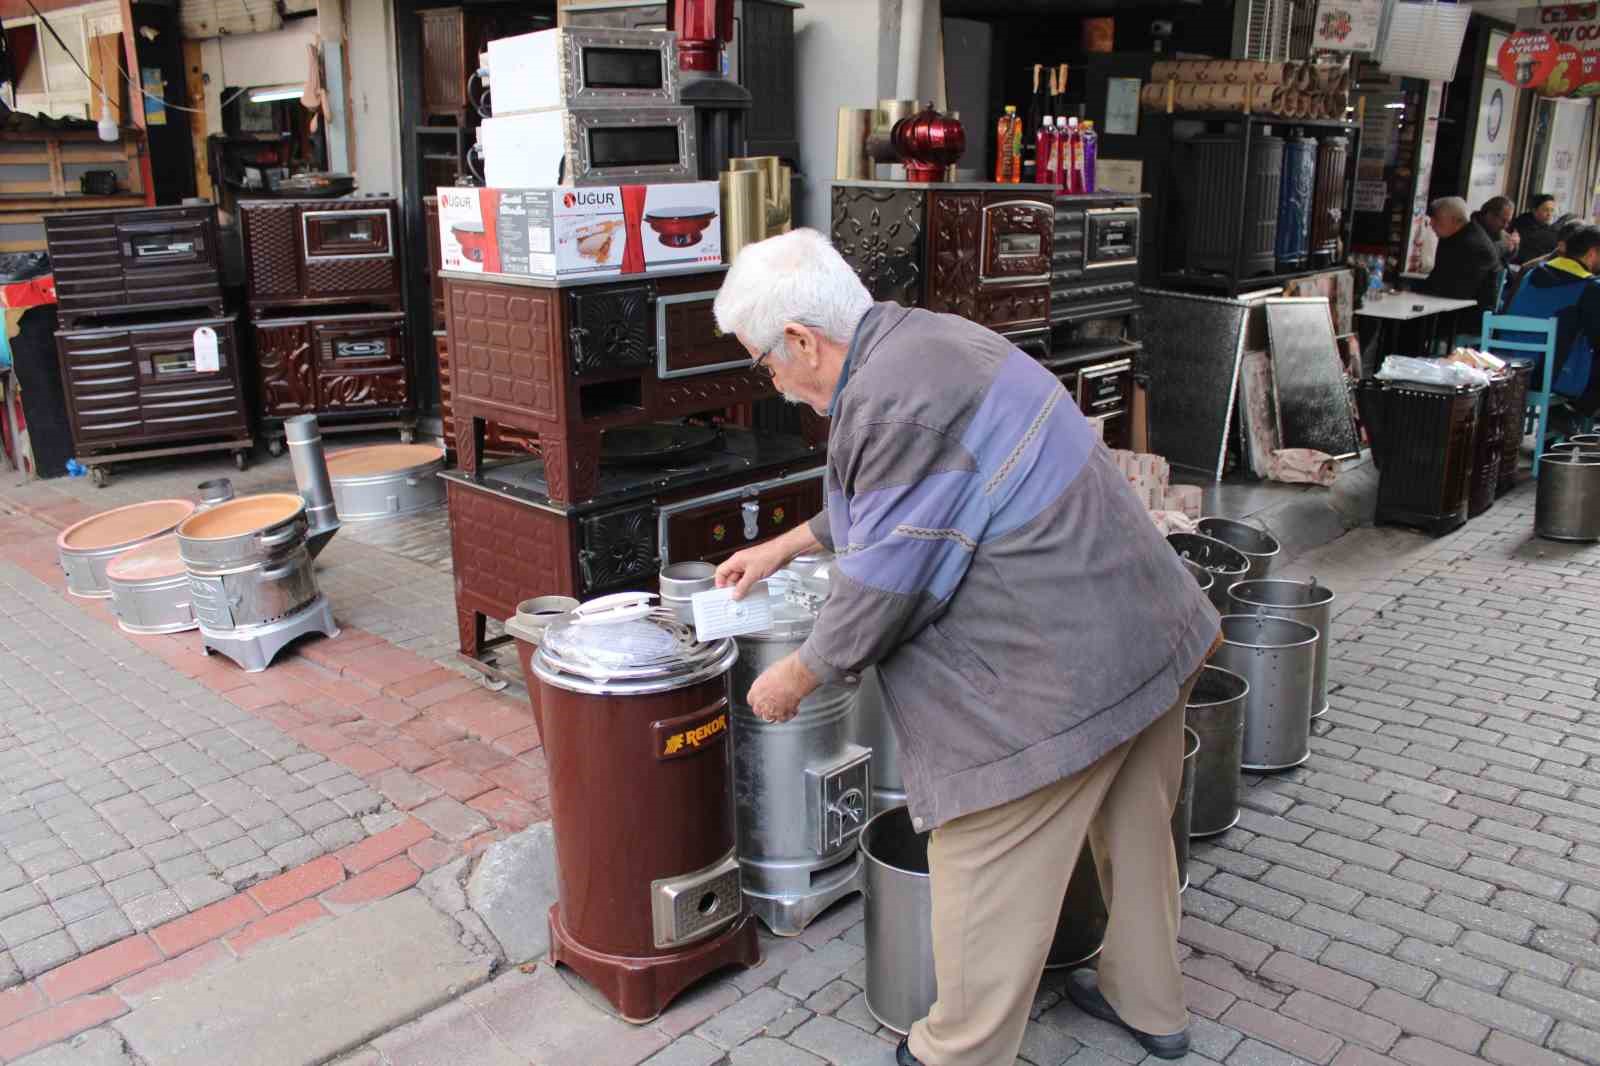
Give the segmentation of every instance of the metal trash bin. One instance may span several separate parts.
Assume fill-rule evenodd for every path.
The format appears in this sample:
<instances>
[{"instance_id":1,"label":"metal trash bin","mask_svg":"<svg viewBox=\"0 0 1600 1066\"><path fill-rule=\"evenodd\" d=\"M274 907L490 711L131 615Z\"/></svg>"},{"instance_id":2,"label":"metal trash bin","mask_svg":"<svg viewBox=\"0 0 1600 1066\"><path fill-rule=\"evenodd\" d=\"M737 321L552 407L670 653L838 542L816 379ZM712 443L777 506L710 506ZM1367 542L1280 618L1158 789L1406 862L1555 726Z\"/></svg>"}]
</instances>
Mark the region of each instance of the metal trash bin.
<instances>
[{"instance_id":1,"label":"metal trash bin","mask_svg":"<svg viewBox=\"0 0 1600 1066\"><path fill-rule=\"evenodd\" d=\"M1055 932L1045 966L1046 970L1076 967L1096 956L1101 950L1108 920L1108 912L1101 890L1091 848L1086 837L1064 897Z\"/></svg>"},{"instance_id":2,"label":"metal trash bin","mask_svg":"<svg viewBox=\"0 0 1600 1066\"><path fill-rule=\"evenodd\" d=\"M857 744L872 751L870 814L875 815L906 803L899 743L887 714L877 670L869 667L862 672L858 690L855 724Z\"/></svg>"},{"instance_id":3,"label":"metal trash bin","mask_svg":"<svg viewBox=\"0 0 1600 1066\"><path fill-rule=\"evenodd\" d=\"M1550 451L1540 457L1534 528L1539 537L1553 540L1582 542L1600 540L1600 455L1591 451Z\"/></svg>"},{"instance_id":4,"label":"metal trash bin","mask_svg":"<svg viewBox=\"0 0 1600 1066\"><path fill-rule=\"evenodd\" d=\"M1188 865L1192 815L1195 792L1195 772L1197 756L1201 748L1201 742L1194 730L1184 727L1184 751L1183 766L1179 792L1171 819L1171 824L1180 894L1189 887Z\"/></svg>"},{"instance_id":5,"label":"metal trash bin","mask_svg":"<svg viewBox=\"0 0 1600 1066\"><path fill-rule=\"evenodd\" d=\"M1199 737L1200 749L1194 768L1194 792L1190 831L1191 837L1206 837L1226 831L1238 821L1244 722L1244 707L1249 686L1243 677L1214 665L1204 666L1186 705L1185 724Z\"/></svg>"},{"instance_id":6,"label":"metal trash bin","mask_svg":"<svg viewBox=\"0 0 1600 1066\"><path fill-rule=\"evenodd\" d=\"M1299 766L1308 759L1317 630L1301 622L1265 615L1226 615L1222 617L1223 644L1213 656L1212 663L1244 678L1249 687L1245 702L1242 769L1261 773Z\"/></svg>"},{"instance_id":7,"label":"metal trash bin","mask_svg":"<svg viewBox=\"0 0 1600 1066\"><path fill-rule=\"evenodd\" d=\"M1250 560L1236 549L1214 538L1196 533L1169 533L1166 539L1179 556L1211 572L1215 580L1208 593L1214 606L1223 614L1227 613L1227 590L1233 583L1244 579L1250 568Z\"/></svg>"},{"instance_id":8,"label":"metal trash bin","mask_svg":"<svg viewBox=\"0 0 1600 1066\"><path fill-rule=\"evenodd\" d=\"M903 1035L917 1019L925 1017L938 996L931 926L931 891L927 856L928 834L915 831L906 806L888 809L872 817L860 834L860 845L865 864L864 893L865 897L866 1007L877 1021Z\"/></svg>"},{"instance_id":9,"label":"metal trash bin","mask_svg":"<svg viewBox=\"0 0 1600 1066\"><path fill-rule=\"evenodd\" d=\"M1249 560L1250 568L1244 580L1256 580L1266 577L1281 550L1278 540L1268 531L1237 520L1216 516L1210 516L1199 519L1196 532L1223 542L1241 553Z\"/></svg>"},{"instance_id":10,"label":"metal trash bin","mask_svg":"<svg viewBox=\"0 0 1600 1066\"><path fill-rule=\"evenodd\" d=\"M1276 579L1240 582L1231 588L1229 613L1267 615L1292 619L1313 627L1319 633L1313 684L1312 718L1320 717L1328 711L1327 686L1328 660L1331 642L1331 611L1335 596L1327 587L1319 585L1314 577L1305 582Z\"/></svg>"},{"instance_id":11,"label":"metal trash bin","mask_svg":"<svg viewBox=\"0 0 1600 1066\"><path fill-rule=\"evenodd\" d=\"M692 598L694 594L714 588L716 568L712 563L691 561L667 564L660 569L658 585L661 605L671 611L678 620L690 626L694 625Z\"/></svg>"},{"instance_id":12,"label":"metal trash bin","mask_svg":"<svg viewBox=\"0 0 1600 1066\"><path fill-rule=\"evenodd\" d=\"M1186 569L1195 577L1200 588L1209 598L1216 581L1216 576L1210 571L1187 558L1179 557Z\"/></svg>"}]
</instances>

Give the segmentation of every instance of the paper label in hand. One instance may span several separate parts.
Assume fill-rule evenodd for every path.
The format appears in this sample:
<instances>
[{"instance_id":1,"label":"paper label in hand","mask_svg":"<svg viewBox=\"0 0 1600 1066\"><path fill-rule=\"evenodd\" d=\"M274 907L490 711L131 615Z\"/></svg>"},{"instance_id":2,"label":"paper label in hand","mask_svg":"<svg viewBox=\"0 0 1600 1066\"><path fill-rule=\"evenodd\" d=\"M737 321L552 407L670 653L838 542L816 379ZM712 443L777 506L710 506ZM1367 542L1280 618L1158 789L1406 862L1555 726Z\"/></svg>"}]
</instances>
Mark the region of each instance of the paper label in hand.
<instances>
[{"instance_id":1,"label":"paper label in hand","mask_svg":"<svg viewBox=\"0 0 1600 1066\"><path fill-rule=\"evenodd\" d=\"M217 336L213 327L203 326L195 329L193 335L193 343L196 372L217 372L220 368L220 361Z\"/></svg>"},{"instance_id":2,"label":"paper label in hand","mask_svg":"<svg viewBox=\"0 0 1600 1066\"><path fill-rule=\"evenodd\" d=\"M742 600L736 601L732 599L733 587L708 590L692 595L691 600L698 642L706 642L755 632L768 628L772 620L771 600L765 581L753 586Z\"/></svg>"}]
</instances>

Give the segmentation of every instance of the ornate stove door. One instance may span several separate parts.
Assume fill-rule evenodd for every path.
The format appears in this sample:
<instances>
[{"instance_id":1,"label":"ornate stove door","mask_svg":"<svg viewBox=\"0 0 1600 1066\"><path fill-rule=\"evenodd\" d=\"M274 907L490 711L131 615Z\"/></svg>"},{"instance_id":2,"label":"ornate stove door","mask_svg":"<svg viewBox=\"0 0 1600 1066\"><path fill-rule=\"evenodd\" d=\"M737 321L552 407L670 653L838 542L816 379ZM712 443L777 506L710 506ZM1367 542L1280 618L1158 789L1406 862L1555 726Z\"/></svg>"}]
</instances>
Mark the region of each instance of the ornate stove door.
<instances>
[{"instance_id":1,"label":"ornate stove door","mask_svg":"<svg viewBox=\"0 0 1600 1066\"><path fill-rule=\"evenodd\" d=\"M1048 281L1052 266L1052 251L1055 222L1053 205L1038 200L1008 199L990 203L984 208L983 219L981 281L988 283L1001 282Z\"/></svg>"},{"instance_id":2,"label":"ornate stove door","mask_svg":"<svg viewBox=\"0 0 1600 1066\"><path fill-rule=\"evenodd\" d=\"M399 288L393 233L395 212L389 207L303 210L301 216L305 296L312 297L362 293L391 293Z\"/></svg>"},{"instance_id":3,"label":"ornate stove door","mask_svg":"<svg viewBox=\"0 0 1600 1066\"><path fill-rule=\"evenodd\" d=\"M654 288L646 283L574 290L569 295L570 368L574 376L648 367L655 362Z\"/></svg>"},{"instance_id":4,"label":"ornate stove door","mask_svg":"<svg viewBox=\"0 0 1600 1066\"><path fill-rule=\"evenodd\" d=\"M924 218L928 194L921 190L897 188L893 189L836 184L832 193L831 241L877 300L893 300L905 306L922 306L925 289L923 272L925 249Z\"/></svg>"},{"instance_id":5,"label":"ornate stove door","mask_svg":"<svg viewBox=\"0 0 1600 1066\"><path fill-rule=\"evenodd\" d=\"M617 586L637 587L655 576L659 568L656 532L655 508L647 504L584 517L579 522L578 566L582 593L591 594Z\"/></svg>"},{"instance_id":6,"label":"ornate stove door","mask_svg":"<svg viewBox=\"0 0 1600 1066\"><path fill-rule=\"evenodd\" d=\"M318 410L337 411L409 407L407 342L404 313L397 312L368 315L332 316L313 321L311 327L316 355Z\"/></svg>"},{"instance_id":7,"label":"ornate stove door","mask_svg":"<svg viewBox=\"0 0 1600 1066\"><path fill-rule=\"evenodd\" d=\"M316 411L315 355L313 351L310 324L303 320L280 320L261 320L254 324L258 369L260 413L267 417L286 417Z\"/></svg>"}]
</instances>

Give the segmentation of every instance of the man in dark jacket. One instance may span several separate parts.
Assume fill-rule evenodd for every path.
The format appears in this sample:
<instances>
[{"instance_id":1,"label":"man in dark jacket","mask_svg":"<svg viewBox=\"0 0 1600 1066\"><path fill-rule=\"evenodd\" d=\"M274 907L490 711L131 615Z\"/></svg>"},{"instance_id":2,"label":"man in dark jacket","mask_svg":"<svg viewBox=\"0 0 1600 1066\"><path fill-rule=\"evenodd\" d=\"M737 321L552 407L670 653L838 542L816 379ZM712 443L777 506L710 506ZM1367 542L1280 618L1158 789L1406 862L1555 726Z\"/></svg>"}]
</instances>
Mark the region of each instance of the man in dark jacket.
<instances>
[{"instance_id":1,"label":"man in dark jacket","mask_svg":"<svg viewBox=\"0 0 1600 1066\"><path fill-rule=\"evenodd\" d=\"M1501 257L1502 267L1514 262L1521 238L1509 227L1514 214L1514 203L1506 196L1496 196L1486 201L1477 213L1472 216L1496 245Z\"/></svg>"},{"instance_id":2,"label":"man in dark jacket","mask_svg":"<svg viewBox=\"0 0 1600 1066\"><path fill-rule=\"evenodd\" d=\"M1098 969L1073 973L1066 992L1087 1013L1128 1028L1147 1051L1179 1059L1190 1047L1176 936L1181 912L1170 821L1181 776L1184 703L1219 633L1218 615L1167 543L1058 379L1008 340L966 319L872 300L849 264L815 231L797 230L744 248L713 304L719 328L735 335L784 396L830 415L824 512L804 526L735 554L717 569L717 583L745 592L805 550L834 551L829 597L802 648L766 668L749 689L748 706L765 722L787 722L812 690L876 665L890 724L900 744L911 827L927 832L937 1001L896 1050L900 1066L999 1066L1015 1061L1072 871L1086 839L1100 868L1110 914Z\"/></svg>"},{"instance_id":3,"label":"man in dark jacket","mask_svg":"<svg viewBox=\"0 0 1600 1066\"><path fill-rule=\"evenodd\" d=\"M1430 203L1429 216L1432 226L1439 238L1434 267L1425 282L1424 291L1434 296L1474 300L1482 310L1495 311L1498 294L1498 274L1502 267L1500 254L1492 238L1479 223L1471 218L1466 201L1459 197L1444 197Z\"/></svg>"},{"instance_id":4,"label":"man in dark jacket","mask_svg":"<svg viewBox=\"0 0 1600 1066\"><path fill-rule=\"evenodd\" d=\"M1551 372L1552 392L1569 399L1573 410L1586 417L1600 410L1600 376L1594 373L1600 345L1600 282L1594 275L1600 268L1600 227L1589 225L1579 229L1565 240L1565 255L1554 257L1529 272L1507 308L1507 314L1556 320L1557 324L1555 359ZM1504 340L1539 341L1537 334L1502 333ZM1542 359L1535 359L1534 383L1543 383ZM1507 356L1527 358L1528 352L1507 352Z\"/></svg>"}]
</instances>

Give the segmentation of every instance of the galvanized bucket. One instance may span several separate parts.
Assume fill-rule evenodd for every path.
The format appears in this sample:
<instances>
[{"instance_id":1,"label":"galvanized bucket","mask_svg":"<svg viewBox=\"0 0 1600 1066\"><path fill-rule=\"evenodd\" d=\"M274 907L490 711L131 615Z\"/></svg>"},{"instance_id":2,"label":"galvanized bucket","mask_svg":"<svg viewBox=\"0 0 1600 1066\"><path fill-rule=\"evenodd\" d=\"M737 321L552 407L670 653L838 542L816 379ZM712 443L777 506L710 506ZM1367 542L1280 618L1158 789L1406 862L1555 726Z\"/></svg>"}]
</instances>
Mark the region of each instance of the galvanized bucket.
<instances>
[{"instance_id":1,"label":"galvanized bucket","mask_svg":"<svg viewBox=\"0 0 1600 1066\"><path fill-rule=\"evenodd\" d=\"M1249 687L1245 702L1242 769L1263 772L1292 768L1308 759L1316 646L1319 636L1313 627L1290 619L1261 615L1225 615L1222 619L1224 645L1213 655L1213 663L1244 678Z\"/></svg>"},{"instance_id":2,"label":"galvanized bucket","mask_svg":"<svg viewBox=\"0 0 1600 1066\"><path fill-rule=\"evenodd\" d=\"M1187 866L1189 857L1192 815L1195 793L1195 773L1197 757L1201 747L1201 741L1194 731L1186 727L1184 731L1185 752L1179 793L1171 819L1171 825L1178 876L1179 892L1184 892L1190 886Z\"/></svg>"},{"instance_id":3,"label":"galvanized bucket","mask_svg":"<svg viewBox=\"0 0 1600 1066\"><path fill-rule=\"evenodd\" d=\"M1095 957L1101 950L1108 920L1108 912L1102 894L1090 846L1086 838L1064 897L1045 969L1073 968Z\"/></svg>"},{"instance_id":4,"label":"galvanized bucket","mask_svg":"<svg viewBox=\"0 0 1600 1066\"><path fill-rule=\"evenodd\" d=\"M692 626L694 621L691 599L694 594L714 588L716 567L706 562L691 561L668 564L660 569L659 584L661 604L673 612L680 621Z\"/></svg>"},{"instance_id":5,"label":"galvanized bucket","mask_svg":"<svg viewBox=\"0 0 1600 1066\"><path fill-rule=\"evenodd\" d=\"M865 863L865 890L866 1004L870 1013L882 1024L904 1035L915 1021L926 1016L937 997L931 922L932 902L927 856L928 834L915 831L906 807L896 807L875 815L861 831L861 848Z\"/></svg>"},{"instance_id":6,"label":"galvanized bucket","mask_svg":"<svg viewBox=\"0 0 1600 1066\"><path fill-rule=\"evenodd\" d=\"M870 667L863 671L857 694L855 726L856 742L872 751L870 814L875 814L906 803L906 799L899 741L889 720L876 668Z\"/></svg>"},{"instance_id":7,"label":"galvanized bucket","mask_svg":"<svg viewBox=\"0 0 1600 1066\"><path fill-rule=\"evenodd\" d=\"M1197 528L1199 533L1221 541L1236 549L1249 560L1250 567L1245 580L1257 580L1266 576L1281 550L1280 544L1270 532L1237 520L1215 516L1200 518Z\"/></svg>"},{"instance_id":8,"label":"galvanized bucket","mask_svg":"<svg viewBox=\"0 0 1600 1066\"><path fill-rule=\"evenodd\" d=\"M1230 829L1238 821L1245 706L1249 685L1241 676L1213 665L1203 668L1186 704L1185 723L1199 738L1200 748L1194 767L1194 793L1190 832L1191 837L1211 836Z\"/></svg>"},{"instance_id":9,"label":"galvanized bucket","mask_svg":"<svg viewBox=\"0 0 1600 1066\"><path fill-rule=\"evenodd\" d=\"M1168 542L1181 557L1211 572L1216 580L1207 593L1220 613L1227 613L1227 590L1233 583L1244 579L1250 570L1250 560L1236 549L1214 538L1196 533L1171 533L1166 536Z\"/></svg>"},{"instance_id":10,"label":"galvanized bucket","mask_svg":"<svg viewBox=\"0 0 1600 1066\"><path fill-rule=\"evenodd\" d=\"M1600 452L1551 451L1540 457L1534 528L1539 537L1551 540L1584 542L1600 540Z\"/></svg>"},{"instance_id":11,"label":"galvanized bucket","mask_svg":"<svg viewBox=\"0 0 1600 1066\"><path fill-rule=\"evenodd\" d=\"M1312 718L1320 717L1328 710L1327 687L1328 661L1331 643L1331 612L1335 597L1331 590L1318 584L1314 577L1305 582L1276 579L1240 582L1229 589L1230 613L1267 615L1288 618L1311 626L1318 632L1313 693Z\"/></svg>"},{"instance_id":12,"label":"galvanized bucket","mask_svg":"<svg viewBox=\"0 0 1600 1066\"><path fill-rule=\"evenodd\" d=\"M1209 597L1217 579L1213 573L1189 559L1180 557L1180 561L1184 564L1185 568L1195 577L1200 588Z\"/></svg>"}]
</instances>

